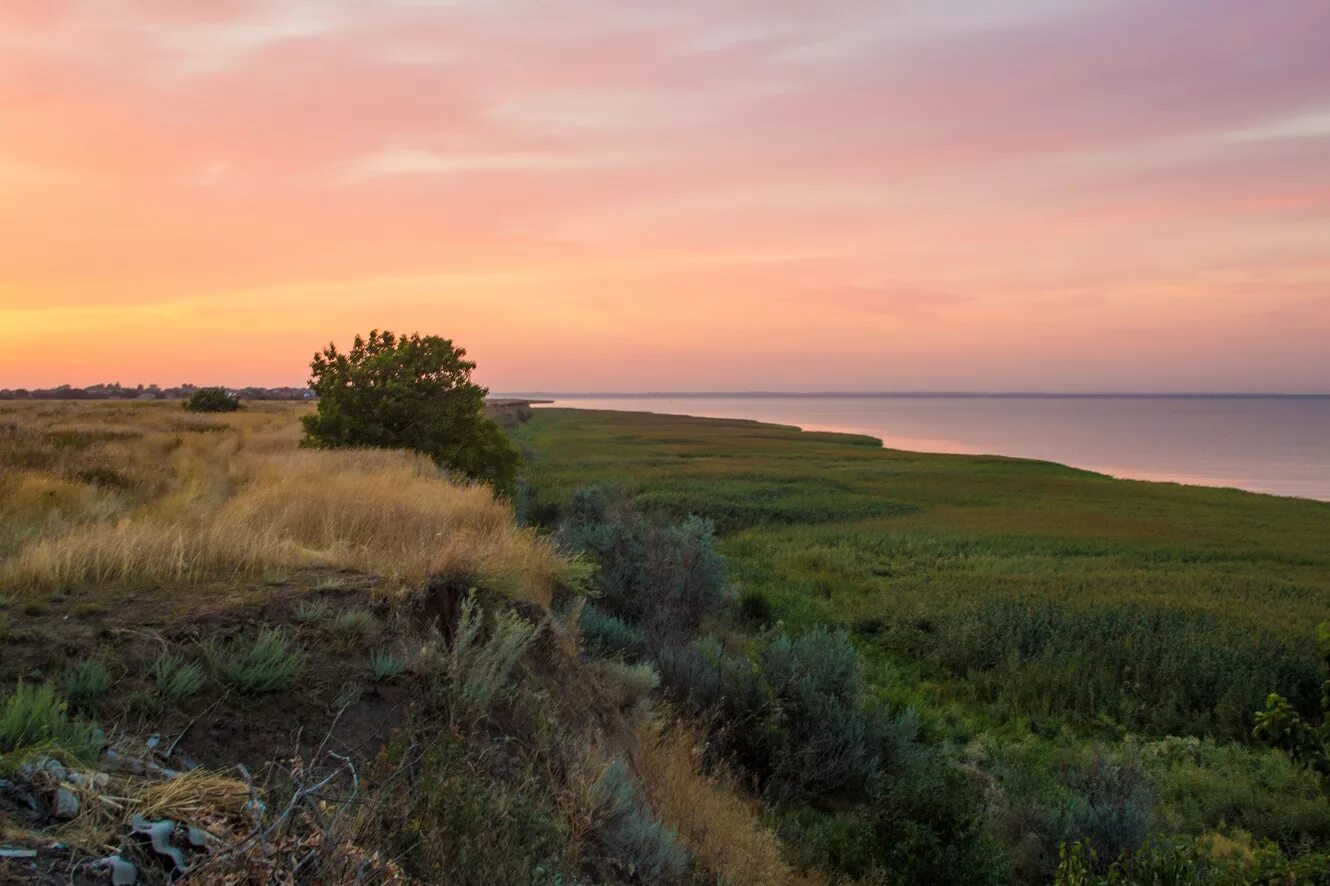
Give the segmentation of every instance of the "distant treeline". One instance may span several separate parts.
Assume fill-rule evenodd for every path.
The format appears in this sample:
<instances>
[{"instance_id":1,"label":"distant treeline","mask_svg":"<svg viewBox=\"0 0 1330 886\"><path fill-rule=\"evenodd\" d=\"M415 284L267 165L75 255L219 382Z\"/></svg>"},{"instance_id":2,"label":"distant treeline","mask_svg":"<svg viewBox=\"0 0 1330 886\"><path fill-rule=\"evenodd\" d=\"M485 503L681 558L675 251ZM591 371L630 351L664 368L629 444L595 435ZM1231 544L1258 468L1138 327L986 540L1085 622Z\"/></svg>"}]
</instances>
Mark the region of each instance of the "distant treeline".
<instances>
[{"instance_id":1,"label":"distant treeline","mask_svg":"<svg viewBox=\"0 0 1330 886\"><path fill-rule=\"evenodd\" d=\"M154 384L130 387L115 383L108 383L79 388L64 384L54 388L26 389L0 389L0 400L31 399L88 400L183 399L187 398L202 386L187 384L164 388ZM227 387L227 391L237 395L244 400L299 400L312 399L313 392L308 387L254 387L232 388Z\"/></svg>"}]
</instances>

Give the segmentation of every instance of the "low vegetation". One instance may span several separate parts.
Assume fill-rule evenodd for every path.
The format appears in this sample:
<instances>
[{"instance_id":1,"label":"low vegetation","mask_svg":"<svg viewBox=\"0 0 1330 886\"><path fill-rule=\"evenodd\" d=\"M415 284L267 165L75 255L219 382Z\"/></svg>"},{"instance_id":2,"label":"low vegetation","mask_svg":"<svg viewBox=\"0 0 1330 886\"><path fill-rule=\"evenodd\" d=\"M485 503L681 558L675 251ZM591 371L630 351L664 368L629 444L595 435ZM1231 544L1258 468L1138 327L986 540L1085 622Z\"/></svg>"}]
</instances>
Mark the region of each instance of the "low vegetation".
<instances>
[{"instance_id":1,"label":"low vegetation","mask_svg":"<svg viewBox=\"0 0 1330 886\"><path fill-rule=\"evenodd\" d=\"M952 883L1318 882L1330 875L1330 809L1322 780L1325 664L1309 629L1326 601L1325 506L1228 492L1121 482L1039 463L890 453L866 439L735 422L546 410L512 423L534 459L514 505L432 457L398 449L300 446L305 404L253 403L242 412L192 417L169 403L15 403L0 404L0 686L0 792L22 789L34 800L18 820L0 803L6 839L34 849L35 861L0 859L0 878L69 883L110 852L163 881L183 874L197 882ZM185 839L192 827L214 835L198 847ZM175 839L178 858L150 846Z\"/></svg>"},{"instance_id":2,"label":"low vegetation","mask_svg":"<svg viewBox=\"0 0 1330 886\"><path fill-rule=\"evenodd\" d=\"M651 551L651 570L633 579L652 604L590 599L593 563L536 530L519 526L509 505L423 456L397 450L299 447L302 404L254 403L241 412L183 422L172 403L53 403L23 401L0 411L1 499L0 628L7 636L0 678L10 682L0 722L0 759L7 770L34 763L15 783L34 797L33 816L13 821L1 805L7 843L34 847L34 860L0 858L0 878L67 883L107 854L163 881L184 872L199 882L435 882L788 882L795 877L778 838L744 785L663 707L643 628L630 626L634 659L585 650L578 622L613 605L686 641L728 603L728 584L705 523L659 528L644 520L624 536ZM702 829L688 816L694 806L714 811L717 821ZM203 849L183 839L190 827L214 835ZM174 844L177 855L154 853L147 835ZM57 829L76 858L50 850Z\"/></svg>"},{"instance_id":3,"label":"low vegetation","mask_svg":"<svg viewBox=\"0 0 1330 886\"><path fill-rule=\"evenodd\" d=\"M1322 543L1330 505L1236 492L1121 481L1040 462L891 452L866 438L731 421L553 409L539 410L518 434L535 455L524 501L526 516L570 538L567 527L599 512L586 501L609 500L623 522L671 526L698 514L716 521L715 553L724 558L739 601L702 615L700 637L658 646L637 637L637 614L617 603L618 557L641 532L591 532L581 545L602 563L602 594L580 618L590 651L657 664L663 693L708 725L710 747L763 797L798 865L868 882L1143 882L1193 869L1222 882L1324 877L1328 807L1313 769L1320 740L1319 696L1325 673L1306 626L1322 620L1330 590L1330 560ZM1272 689L1278 693L1257 737L1253 713ZM1294 759L1263 745L1282 736Z\"/></svg>"}]
</instances>

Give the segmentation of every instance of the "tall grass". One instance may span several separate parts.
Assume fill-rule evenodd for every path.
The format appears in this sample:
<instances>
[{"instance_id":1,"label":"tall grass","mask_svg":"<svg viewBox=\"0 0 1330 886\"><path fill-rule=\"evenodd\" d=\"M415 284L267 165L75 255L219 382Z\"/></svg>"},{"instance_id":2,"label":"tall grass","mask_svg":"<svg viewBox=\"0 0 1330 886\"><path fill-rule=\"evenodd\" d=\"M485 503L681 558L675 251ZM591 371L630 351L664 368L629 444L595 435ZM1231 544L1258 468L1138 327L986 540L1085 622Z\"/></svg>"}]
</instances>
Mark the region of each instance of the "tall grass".
<instances>
[{"instance_id":1,"label":"tall grass","mask_svg":"<svg viewBox=\"0 0 1330 886\"><path fill-rule=\"evenodd\" d=\"M212 575L260 575L270 570L326 566L376 573L402 583L417 583L436 571L461 570L486 578L486 585L544 606L559 583L576 578L577 568L534 532L515 527L510 509L483 486L453 481L425 457L387 450L300 450L297 406L257 404L254 410L226 417L218 433L181 433L178 411L168 416L155 404L22 404L0 406L0 422L17 429L0 439L0 539L0 554L9 554L0 570L0 586L24 591L106 583L191 581ZM79 476L105 476L107 471L124 478L124 488L80 481ZM79 433L80 446L57 446L46 433Z\"/></svg>"},{"instance_id":2,"label":"tall grass","mask_svg":"<svg viewBox=\"0 0 1330 886\"><path fill-rule=\"evenodd\" d=\"M795 873L783 859L779 838L762 824L758 804L744 797L742 789L721 767L714 767L709 775L702 772L704 744L683 725L665 731L658 723L645 723L639 728L634 741L635 757L644 790L660 823L676 832L678 840L694 856L699 867L714 875L720 883L783 884L797 881Z\"/></svg>"},{"instance_id":3,"label":"tall grass","mask_svg":"<svg viewBox=\"0 0 1330 886\"><path fill-rule=\"evenodd\" d=\"M723 532L719 544L736 585L769 601L770 616L793 626L834 624L853 629L857 640L919 668L925 676L1004 721L1024 717L1051 731L1068 721L1092 730L1109 724L1151 734L1247 736L1252 711L1271 689L1312 707L1320 687L1319 659L1309 631L1330 605L1330 551L1324 544L1330 504L1219 490L1114 480L1051 464L1013 459L883 451L860 438L749 423L613 412L540 410L522 431L538 454L531 483L535 512L572 517L575 491L589 484L614 484L639 508L655 508L677 519L693 512L713 517Z\"/></svg>"}]
</instances>

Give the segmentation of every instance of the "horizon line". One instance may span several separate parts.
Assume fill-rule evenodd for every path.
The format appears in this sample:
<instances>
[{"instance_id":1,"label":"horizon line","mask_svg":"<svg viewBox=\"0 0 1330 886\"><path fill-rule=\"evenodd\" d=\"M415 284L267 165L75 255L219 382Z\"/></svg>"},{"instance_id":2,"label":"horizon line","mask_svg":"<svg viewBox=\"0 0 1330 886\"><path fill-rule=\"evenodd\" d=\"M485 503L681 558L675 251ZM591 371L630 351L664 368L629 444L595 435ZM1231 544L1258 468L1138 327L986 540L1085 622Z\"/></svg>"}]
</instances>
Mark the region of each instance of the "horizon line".
<instances>
[{"instance_id":1,"label":"horizon line","mask_svg":"<svg viewBox=\"0 0 1330 886\"><path fill-rule=\"evenodd\" d=\"M867 398L905 397L920 398L930 397L973 398L1055 398L1059 397L1110 398L1330 398L1330 392L1280 392L1098 391L1070 392L1046 391L976 391L956 390L934 391L790 391L768 390L726 391L491 391L490 396L516 399L523 398L606 398L619 397L658 398L789 397L817 398L822 397Z\"/></svg>"}]
</instances>

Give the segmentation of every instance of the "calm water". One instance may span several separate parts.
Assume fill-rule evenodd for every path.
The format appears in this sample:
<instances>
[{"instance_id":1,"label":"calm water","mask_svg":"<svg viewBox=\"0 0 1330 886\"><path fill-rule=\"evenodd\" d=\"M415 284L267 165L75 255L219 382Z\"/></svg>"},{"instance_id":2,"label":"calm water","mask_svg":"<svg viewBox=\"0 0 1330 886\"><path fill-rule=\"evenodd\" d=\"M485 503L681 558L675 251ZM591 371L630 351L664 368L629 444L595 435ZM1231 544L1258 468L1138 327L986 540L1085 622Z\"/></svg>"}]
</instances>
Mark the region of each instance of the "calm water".
<instances>
[{"instance_id":1,"label":"calm water","mask_svg":"<svg viewBox=\"0 0 1330 886\"><path fill-rule=\"evenodd\" d=\"M745 418L800 426L806 429L865 433L882 439L887 447L918 451L1007 455L1044 459L1121 477L1229 487L1330 501L1330 397L897 397L775 396L617 397L567 397L556 401L559 406L643 411L710 417Z\"/></svg>"}]
</instances>

